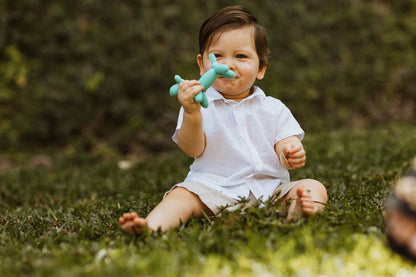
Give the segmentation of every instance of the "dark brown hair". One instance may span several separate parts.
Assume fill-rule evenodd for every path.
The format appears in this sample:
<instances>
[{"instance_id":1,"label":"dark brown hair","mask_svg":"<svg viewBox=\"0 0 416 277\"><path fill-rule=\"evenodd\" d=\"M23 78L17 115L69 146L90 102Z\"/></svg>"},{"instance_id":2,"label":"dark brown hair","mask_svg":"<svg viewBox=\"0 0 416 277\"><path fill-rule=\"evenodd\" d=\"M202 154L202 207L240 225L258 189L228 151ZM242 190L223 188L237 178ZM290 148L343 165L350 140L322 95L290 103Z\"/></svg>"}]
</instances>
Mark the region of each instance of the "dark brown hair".
<instances>
[{"instance_id":1,"label":"dark brown hair","mask_svg":"<svg viewBox=\"0 0 416 277\"><path fill-rule=\"evenodd\" d=\"M254 37L256 52L259 59L259 69L263 69L267 64L269 52L267 45L266 33L264 27L259 24L255 16L245 8L241 6L230 6L216 12L204 21L200 29L199 38L199 53L202 55L206 49L210 46L214 39L217 39L220 35L226 31L247 26L252 26L254 30Z\"/></svg>"}]
</instances>

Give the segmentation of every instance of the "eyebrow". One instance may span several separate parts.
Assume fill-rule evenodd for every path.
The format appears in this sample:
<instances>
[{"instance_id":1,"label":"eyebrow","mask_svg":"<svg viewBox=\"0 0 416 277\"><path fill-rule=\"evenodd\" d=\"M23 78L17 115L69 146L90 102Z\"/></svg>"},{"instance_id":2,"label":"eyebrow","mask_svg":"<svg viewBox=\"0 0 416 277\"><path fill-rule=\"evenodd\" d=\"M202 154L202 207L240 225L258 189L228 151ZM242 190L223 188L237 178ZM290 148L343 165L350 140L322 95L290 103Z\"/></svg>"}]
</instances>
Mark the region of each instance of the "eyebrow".
<instances>
[{"instance_id":1,"label":"eyebrow","mask_svg":"<svg viewBox=\"0 0 416 277\"><path fill-rule=\"evenodd\" d=\"M233 49L233 53L240 53L242 52L246 54L251 54L251 49L247 49L243 48L244 49ZM217 49L216 48L212 49L206 49L207 53L218 52L223 52L225 51L221 49ZM255 50L254 53L256 53Z\"/></svg>"}]
</instances>

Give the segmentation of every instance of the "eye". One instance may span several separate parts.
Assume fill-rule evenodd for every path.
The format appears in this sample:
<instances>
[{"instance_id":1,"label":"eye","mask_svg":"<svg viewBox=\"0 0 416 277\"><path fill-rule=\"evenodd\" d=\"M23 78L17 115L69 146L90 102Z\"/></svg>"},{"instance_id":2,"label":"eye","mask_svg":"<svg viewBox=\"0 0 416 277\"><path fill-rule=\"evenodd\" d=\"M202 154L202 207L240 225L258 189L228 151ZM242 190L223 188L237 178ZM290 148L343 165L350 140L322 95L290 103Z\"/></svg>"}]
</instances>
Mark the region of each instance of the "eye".
<instances>
[{"instance_id":1,"label":"eye","mask_svg":"<svg viewBox=\"0 0 416 277\"><path fill-rule=\"evenodd\" d=\"M247 58L247 55L243 54L238 54L237 53L236 58L241 59Z\"/></svg>"},{"instance_id":2,"label":"eye","mask_svg":"<svg viewBox=\"0 0 416 277\"><path fill-rule=\"evenodd\" d=\"M223 56L220 54L215 53L215 57L218 58Z\"/></svg>"}]
</instances>

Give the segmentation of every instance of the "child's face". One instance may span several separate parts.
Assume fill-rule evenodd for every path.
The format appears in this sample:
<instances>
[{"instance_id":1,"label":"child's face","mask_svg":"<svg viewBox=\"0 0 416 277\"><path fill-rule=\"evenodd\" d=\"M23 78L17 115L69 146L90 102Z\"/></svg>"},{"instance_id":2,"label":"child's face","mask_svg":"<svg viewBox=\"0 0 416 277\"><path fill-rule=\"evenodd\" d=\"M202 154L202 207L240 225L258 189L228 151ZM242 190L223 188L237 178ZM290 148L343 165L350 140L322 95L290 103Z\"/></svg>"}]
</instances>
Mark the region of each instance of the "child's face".
<instances>
[{"instance_id":1,"label":"child's face","mask_svg":"<svg viewBox=\"0 0 416 277\"><path fill-rule=\"evenodd\" d=\"M202 55L198 55L198 64L200 68L200 72L201 76L210 69L211 65L208 57L209 53L215 53L218 63L227 64L236 75L234 79L229 79L219 76L212 86L221 93L225 98L240 101L250 95L250 90L256 79L263 79L267 67L259 70L259 59L255 48L254 35L254 31L251 26L241 28L230 30L222 33L218 39L213 41L212 43Z\"/></svg>"}]
</instances>

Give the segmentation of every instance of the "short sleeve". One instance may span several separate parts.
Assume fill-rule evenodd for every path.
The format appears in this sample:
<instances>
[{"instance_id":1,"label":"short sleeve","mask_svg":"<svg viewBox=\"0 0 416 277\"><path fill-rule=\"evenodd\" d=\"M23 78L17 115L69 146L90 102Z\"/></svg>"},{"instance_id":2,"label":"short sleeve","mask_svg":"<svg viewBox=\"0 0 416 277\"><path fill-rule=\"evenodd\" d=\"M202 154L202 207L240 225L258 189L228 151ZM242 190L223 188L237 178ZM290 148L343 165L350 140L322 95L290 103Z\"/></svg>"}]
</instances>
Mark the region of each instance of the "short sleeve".
<instances>
[{"instance_id":1,"label":"short sleeve","mask_svg":"<svg viewBox=\"0 0 416 277\"><path fill-rule=\"evenodd\" d=\"M296 135L301 141L304 137L304 132L300 125L294 117L288 108L283 104L282 105L281 109L278 114L277 119L277 130L274 143L276 143L285 138Z\"/></svg>"}]
</instances>

